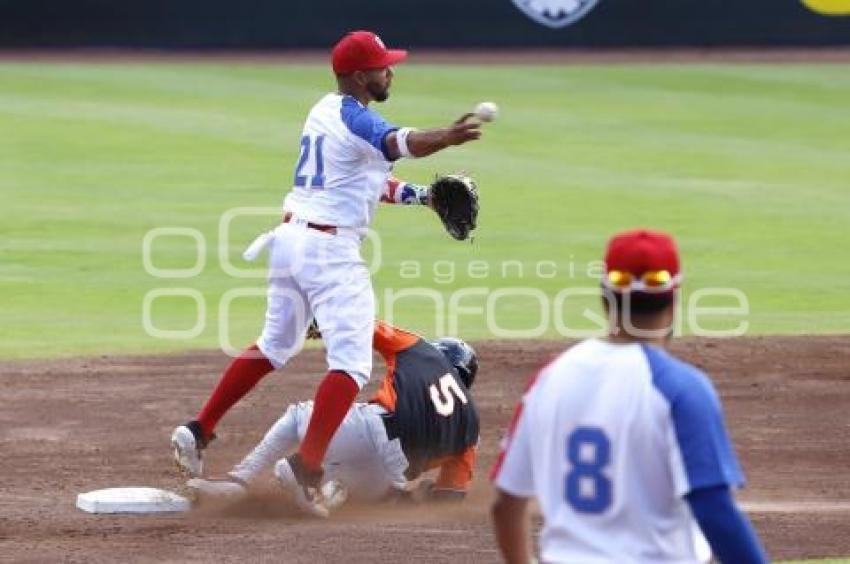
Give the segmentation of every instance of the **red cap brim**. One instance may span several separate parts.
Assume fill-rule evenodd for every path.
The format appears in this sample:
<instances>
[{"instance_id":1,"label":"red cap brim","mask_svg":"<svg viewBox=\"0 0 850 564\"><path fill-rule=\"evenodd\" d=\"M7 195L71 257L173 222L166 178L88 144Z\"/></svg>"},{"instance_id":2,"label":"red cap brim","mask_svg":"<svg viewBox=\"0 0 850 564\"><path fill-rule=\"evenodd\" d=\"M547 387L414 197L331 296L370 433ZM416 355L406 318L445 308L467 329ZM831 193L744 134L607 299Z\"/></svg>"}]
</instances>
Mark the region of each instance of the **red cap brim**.
<instances>
[{"instance_id":1,"label":"red cap brim","mask_svg":"<svg viewBox=\"0 0 850 564\"><path fill-rule=\"evenodd\" d=\"M404 61L407 58L408 52L407 50L391 49L389 51L388 49L384 58L382 67L392 66L399 63Z\"/></svg>"}]
</instances>

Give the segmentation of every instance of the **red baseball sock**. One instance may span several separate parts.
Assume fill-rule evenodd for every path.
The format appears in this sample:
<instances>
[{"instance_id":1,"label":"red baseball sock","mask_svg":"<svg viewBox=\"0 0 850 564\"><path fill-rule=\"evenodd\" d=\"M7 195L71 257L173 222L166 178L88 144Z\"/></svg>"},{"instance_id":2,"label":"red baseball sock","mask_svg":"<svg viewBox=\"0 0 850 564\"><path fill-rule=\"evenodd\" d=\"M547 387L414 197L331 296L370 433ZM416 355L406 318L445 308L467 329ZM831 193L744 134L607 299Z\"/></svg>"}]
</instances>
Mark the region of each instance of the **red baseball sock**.
<instances>
[{"instance_id":1,"label":"red baseball sock","mask_svg":"<svg viewBox=\"0 0 850 564\"><path fill-rule=\"evenodd\" d=\"M320 384L316 392L313 410L304 440L300 446L299 453L305 467L309 470L316 470L320 468L329 444L335 433L351 407L359 391L358 385L347 373L340 371L330 371Z\"/></svg>"},{"instance_id":2,"label":"red baseball sock","mask_svg":"<svg viewBox=\"0 0 850 564\"><path fill-rule=\"evenodd\" d=\"M256 343L243 351L239 356L234 359L226 369L213 392L199 413L197 419L203 430L205 438L211 437L215 426L228 410L251 390L265 375L274 370L274 366L259 350Z\"/></svg>"}]
</instances>

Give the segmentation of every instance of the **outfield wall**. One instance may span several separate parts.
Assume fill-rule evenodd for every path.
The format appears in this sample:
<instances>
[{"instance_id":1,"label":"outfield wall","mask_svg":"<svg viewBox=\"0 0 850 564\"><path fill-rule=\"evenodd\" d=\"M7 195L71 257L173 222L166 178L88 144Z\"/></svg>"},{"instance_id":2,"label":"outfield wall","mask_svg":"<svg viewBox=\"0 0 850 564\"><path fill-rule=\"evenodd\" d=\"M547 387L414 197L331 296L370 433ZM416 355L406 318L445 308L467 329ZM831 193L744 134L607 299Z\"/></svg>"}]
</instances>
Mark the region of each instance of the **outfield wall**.
<instances>
[{"instance_id":1,"label":"outfield wall","mask_svg":"<svg viewBox=\"0 0 850 564\"><path fill-rule=\"evenodd\" d=\"M376 29L388 42L413 47L559 47L774 46L823 46L850 45L850 0L371 0L364 2L349 0L253 0L242 2L223 0L0 0L0 47L141 47L164 48L325 48L347 30L361 28Z\"/></svg>"}]
</instances>

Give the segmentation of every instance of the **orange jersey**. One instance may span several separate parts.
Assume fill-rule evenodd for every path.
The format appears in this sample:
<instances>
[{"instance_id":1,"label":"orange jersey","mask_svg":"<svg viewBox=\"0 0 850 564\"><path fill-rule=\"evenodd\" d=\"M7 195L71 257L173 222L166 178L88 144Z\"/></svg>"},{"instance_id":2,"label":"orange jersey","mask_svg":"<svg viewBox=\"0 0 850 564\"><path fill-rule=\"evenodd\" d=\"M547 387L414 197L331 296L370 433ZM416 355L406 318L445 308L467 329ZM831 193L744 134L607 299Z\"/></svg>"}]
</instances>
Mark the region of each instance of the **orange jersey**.
<instances>
[{"instance_id":1,"label":"orange jersey","mask_svg":"<svg viewBox=\"0 0 850 564\"><path fill-rule=\"evenodd\" d=\"M373 340L373 347L382 357L386 365L387 371L375 396L369 401L383 406L387 411L394 412L396 408L397 398L394 384L396 361L396 356L398 352L408 349L417 343L421 339L416 335L393 326L376 319Z\"/></svg>"},{"instance_id":2,"label":"orange jersey","mask_svg":"<svg viewBox=\"0 0 850 564\"><path fill-rule=\"evenodd\" d=\"M461 453L429 461L427 468L429 470L440 467L440 471L436 482L435 487L439 489L447 489L465 491L472 479L474 466L476 455L476 447L470 446Z\"/></svg>"},{"instance_id":3,"label":"orange jersey","mask_svg":"<svg viewBox=\"0 0 850 564\"><path fill-rule=\"evenodd\" d=\"M434 421L432 402L434 383L451 376L451 367L441 354L416 335L376 320L373 346L383 358L387 367L387 372L371 402L378 404L408 425L401 424L412 432L403 433L402 444L410 464L409 470L415 475L425 470L440 468L436 488L465 491L472 479L478 431L478 416L467 390L457 382L455 388L464 398L456 402L456 411L451 417L438 415ZM408 393L400 403L398 395L399 385L403 382L401 389ZM403 380L396 381L400 374L406 374ZM399 354L404 361L399 365ZM442 432L428 433L435 430Z\"/></svg>"}]
</instances>

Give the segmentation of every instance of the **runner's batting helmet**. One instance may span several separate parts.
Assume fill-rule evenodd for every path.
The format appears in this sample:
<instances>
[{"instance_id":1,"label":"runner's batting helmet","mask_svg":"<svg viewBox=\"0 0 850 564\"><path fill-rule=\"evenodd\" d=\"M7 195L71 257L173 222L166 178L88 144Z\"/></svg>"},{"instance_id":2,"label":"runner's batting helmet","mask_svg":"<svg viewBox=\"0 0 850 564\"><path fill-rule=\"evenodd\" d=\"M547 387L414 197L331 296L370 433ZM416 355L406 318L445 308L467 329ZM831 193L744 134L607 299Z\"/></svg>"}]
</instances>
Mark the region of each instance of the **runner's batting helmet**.
<instances>
[{"instance_id":1,"label":"runner's batting helmet","mask_svg":"<svg viewBox=\"0 0 850 564\"><path fill-rule=\"evenodd\" d=\"M462 340L455 338L447 337L442 337L429 343L439 350L446 357L450 364L456 368L461 379L467 388L471 388L476 376L479 365L477 355L474 349L468 344Z\"/></svg>"}]
</instances>

